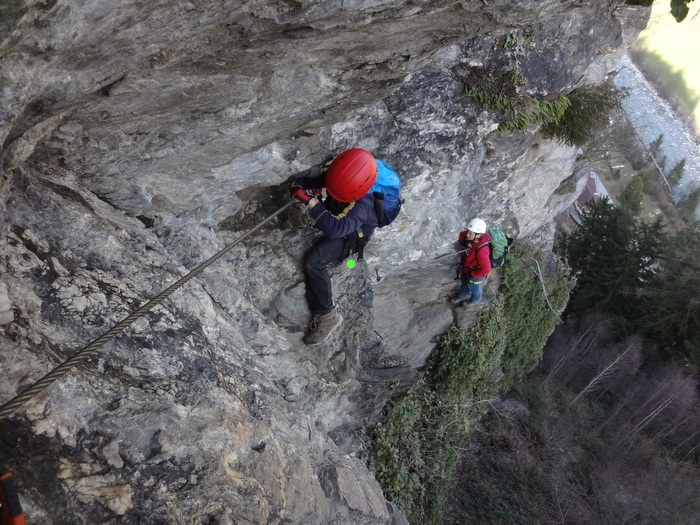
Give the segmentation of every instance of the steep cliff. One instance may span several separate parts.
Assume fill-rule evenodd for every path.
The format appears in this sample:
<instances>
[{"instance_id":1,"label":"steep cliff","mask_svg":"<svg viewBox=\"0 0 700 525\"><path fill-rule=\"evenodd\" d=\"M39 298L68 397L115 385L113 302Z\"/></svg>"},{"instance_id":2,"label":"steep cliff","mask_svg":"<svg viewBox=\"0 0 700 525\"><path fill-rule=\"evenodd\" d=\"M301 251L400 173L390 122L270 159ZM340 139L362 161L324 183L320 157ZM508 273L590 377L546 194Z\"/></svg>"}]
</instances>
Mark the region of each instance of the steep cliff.
<instances>
[{"instance_id":1,"label":"steep cliff","mask_svg":"<svg viewBox=\"0 0 700 525\"><path fill-rule=\"evenodd\" d=\"M3 145L0 302L0 402L5 402L289 200L283 181L353 146L365 147L394 166L403 178L406 203L398 221L375 235L357 268L336 267L333 278L336 303L346 319L341 331L323 346L310 350L299 341L308 317L300 261L317 235L300 209L285 212L126 331L1 423L1 462L15 470L24 507L33 524L100 523L182 524L197 523L400 523L404 518L386 499L358 456L357 428L375 421L389 395L409 388L432 348L431 340L459 319L444 298L454 286L450 267L432 260L447 250L468 213L546 247L551 239L551 218L576 197L556 188L574 173L577 152L531 133L495 133L498 118L464 94L463 78L472 67L519 68L527 82L522 90L541 96L564 93L581 84L598 82L614 69L620 53L646 22L647 11L604 1L442 1L374 0L307 2L290 0L208 1L83 0L0 1L0 135Z\"/></svg>"}]
</instances>

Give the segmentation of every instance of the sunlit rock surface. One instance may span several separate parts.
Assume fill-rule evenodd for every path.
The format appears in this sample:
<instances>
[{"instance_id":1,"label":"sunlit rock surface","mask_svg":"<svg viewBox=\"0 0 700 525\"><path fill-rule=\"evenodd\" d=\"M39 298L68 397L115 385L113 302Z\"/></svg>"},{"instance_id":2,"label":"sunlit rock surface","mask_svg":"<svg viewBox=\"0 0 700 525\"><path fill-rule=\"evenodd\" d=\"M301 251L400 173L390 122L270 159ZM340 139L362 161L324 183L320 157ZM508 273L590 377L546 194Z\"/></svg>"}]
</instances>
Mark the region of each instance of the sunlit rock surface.
<instances>
[{"instance_id":1,"label":"sunlit rock surface","mask_svg":"<svg viewBox=\"0 0 700 525\"><path fill-rule=\"evenodd\" d=\"M522 240L548 247L552 217L571 203L576 192L554 192L572 173L577 151L540 138L536 132L500 134L493 131L502 115L487 111L464 94L463 76L473 67L520 68L527 81L523 90L541 96L566 93L583 82L600 82L649 15L639 8L610 7L607 2L462 1L248 2L0 0L0 134L3 158L0 300L0 402L5 402L288 201L285 180L354 146L367 148L396 168L404 182L405 207L394 225L377 232L359 265L334 269L334 298L346 322L327 344L310 350L299 341L308 319L301 265L304 252L319 235L297 207L279 216L75 369L0 424L1 462L13 470L30 524L182 524L201 523L384 524L405 522L363 464L358 428L376 422L387 399L412 387L432 348L432 341L457 319L446 299L455 286L452 258L433 259L449 250L466 217L478 215Z\"/></svg>"}]
</instances>

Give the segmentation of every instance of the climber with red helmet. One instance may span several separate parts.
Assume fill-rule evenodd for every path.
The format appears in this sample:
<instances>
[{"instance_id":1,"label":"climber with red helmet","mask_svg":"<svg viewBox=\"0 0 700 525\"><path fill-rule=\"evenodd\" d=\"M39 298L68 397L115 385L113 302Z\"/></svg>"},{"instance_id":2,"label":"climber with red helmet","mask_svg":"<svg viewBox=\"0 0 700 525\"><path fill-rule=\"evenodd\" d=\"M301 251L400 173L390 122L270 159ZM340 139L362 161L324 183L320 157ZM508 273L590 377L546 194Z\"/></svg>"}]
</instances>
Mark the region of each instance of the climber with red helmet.
<instances>
[{"instance_id":1,"label":"climber with red helmet","mask_svg":"<svg viewBox=\"0 0 700 525\"><path fill-rule=\"evenodd\" d=\"M490 237L486 230L486 224L481 218L474 218L469 222L466 230L460 232L457 243L460 248L461 261L459 275L461 282L460 290L453 298L453 303L459 304L467 300L471 305L481 301L483 287L491 270L490 251Z\"/></svg>"},{"instance_id":2,"label":"climber with red helmet","mask_svg":"<svg viewBox=\"0 0 700 525\"><path fill-rule=\"evenodd\" d=\"M324 236L305 256L306 297L312 316L308 330L303 340L309 347L324 343L342 323L343 319L334 306L328 266L340 262L351 254L358 252L371 236L378 223L373 196L369 191L374 184L377 176L377 164L373 154L361 148L354 148L339 154L321 176L309 178L295 178L290 184L291 197L307 206L309 214ZM328 197L322 200L317 197L324 186Z\"/></svg>"}]
</instances>

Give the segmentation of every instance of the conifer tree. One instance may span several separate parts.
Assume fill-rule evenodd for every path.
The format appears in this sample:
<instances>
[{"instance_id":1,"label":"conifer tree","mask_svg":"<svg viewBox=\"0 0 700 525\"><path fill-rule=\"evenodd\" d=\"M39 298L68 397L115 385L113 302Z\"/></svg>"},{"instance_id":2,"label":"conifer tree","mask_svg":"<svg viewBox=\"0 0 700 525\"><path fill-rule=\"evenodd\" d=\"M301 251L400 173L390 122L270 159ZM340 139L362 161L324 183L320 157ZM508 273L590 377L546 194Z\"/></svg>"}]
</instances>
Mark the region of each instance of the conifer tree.
<instances>
[{"instance_id":1,"label":"conifer tree","mask_svg":"<svg viewBox=\"0 0 700 525\"><path fill-rule=\"evenodd\" d=\"M686 160L687 159L683 158L672 168L667 177L670 184L675 185L679 183L684 173L685 168Z\"/></svg>"},{"instance_id":2,"label":"conifer tree","mask_svg":"<svg viewBox=\"0 0 700 525\"><path fill-rule=\"evenodd\" d=\"M694 224L667 241L667 254L654 277L644 291L640 328L645 335L659 342L660 346L670 355L680 355L688 358L696 364L700 363L700 228Z\"/></svg>"},{"instance_id":3,"label":"conifer tree","mask_svg":"<svg viewBox=\"0 0 700 525\"><path fill-rule=\"evenodd\" d=\"M606 198L591 206L588 212L583 214L581 227L567 239L566 248L568 260L577 277L577 286L571 299L571 308L574 313L582 313L590 311L599 311L611 313L622 321L621 326L629 325L639 314L637 298L642 287L649 283L654 274L654 266L660 254L663 228L659 220L650 225L638 222L626 208L613 206Z\"/></svg>"},{"instance_id":4,"label":"conifer tree","mask_svg":"<svg viewBox=\"0 0 700 525\"><path fill-rule=\"evenodd\" d=\"M620 205L628 210L631 214L636 216L640 213L642 206L644 182L640 176L634 176L621 193L619 199Z\"/></svg>"}]
</instances>

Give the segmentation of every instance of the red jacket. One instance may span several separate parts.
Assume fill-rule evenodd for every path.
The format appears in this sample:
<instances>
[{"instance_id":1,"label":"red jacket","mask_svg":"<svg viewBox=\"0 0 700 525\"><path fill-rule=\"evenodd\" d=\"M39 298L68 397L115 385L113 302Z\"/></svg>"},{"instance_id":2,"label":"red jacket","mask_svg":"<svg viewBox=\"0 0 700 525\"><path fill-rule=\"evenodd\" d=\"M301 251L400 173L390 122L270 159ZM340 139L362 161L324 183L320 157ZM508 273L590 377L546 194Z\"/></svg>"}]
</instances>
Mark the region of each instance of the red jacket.
<instances>
[{"instance_id":1,"label":"red jacket","mask_svg":"<svg viewBox=\"0 0 700 525\"><path fill-rule=\"evenodd\" d=\"M466 238L467 232L466 230L459 233L458 243L468 250L461 254L463 274L474 279L481 279L487 276L491 272L490 251L488 247L480 248L490 242L490 236L486 233L482 234L480 240L470 243Z\"/></svg>"}]
</instances>

